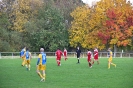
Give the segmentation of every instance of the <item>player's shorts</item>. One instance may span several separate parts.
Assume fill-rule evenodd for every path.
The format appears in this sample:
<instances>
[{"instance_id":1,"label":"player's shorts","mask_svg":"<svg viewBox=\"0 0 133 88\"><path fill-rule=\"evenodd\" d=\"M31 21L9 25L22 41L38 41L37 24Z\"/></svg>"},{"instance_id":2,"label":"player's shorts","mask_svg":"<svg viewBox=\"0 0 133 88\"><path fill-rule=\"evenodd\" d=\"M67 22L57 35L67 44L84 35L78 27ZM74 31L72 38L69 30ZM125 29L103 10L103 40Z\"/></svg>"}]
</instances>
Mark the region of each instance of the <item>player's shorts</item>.
<instances>
[{"instance_id":1,"label":"player's shorts","mask_svg":"<svg viewBox=\"0 0 133 88\"><path fill-rule=\"evenodd\" d=\"M89 58L86 60L89 62L91 62L91 59Z\"/></svg>"},{"instance_id":2,"label":"player's shorts","mask_svg":"<svg viewBox=\"0 0 133 88\"><path fill-rule=\"evenodd\" d=\"M56 60L61 60L61 57L57 57Z\"/></svg>"},{"instance_id":3,"label":"player's shorts","mask_svg":"<svg viewBox=\"0 0 133 88\"><path fill-rule=\"evenodd\" d=\"M77 55L77 58L80 58L80 55Z\"/></svg>"},{"instance_id":4,"label":"player's shorts","mask_svg":"<svg viewBox=\"0 0 133 88\"><path fill-rule=\"evenodd\" d=\"M98 57L94 57L95 60L98 60Z\"/></svg>"},{"instance_id":5,"label":"player's shorts","mask_svg":"<svg viewBox=\"0 0 133 88\"><path fill-rule=\"evenodd\" d=\"M37 70L46 70L46 65L38 65L37 68Z\"/></svg>"},{"instance_id":6,"label":"player's shorts","mask_svg":"<svg viewBox=\"0 0 133 88\"><path fill-rule=\"evenodd\" d=\"M21 57L23 61L24 59L25 61L25 57Z\"/></svg>"},{"instance_id":7,"label":"player's shorts","mask_svg":"<svg viewBox=\"0 0 133 88\"><path fill-rule=\"evenodd\" d=\"M25 62L26 64L30 64L30 60L26 60Z\"/></svg>"},{"instance_id":8,"label":"player's shorts","mask_svg":"<svg viewBox=\"0 0 133 88\"><path fill-rule=\"evenodd\" d=\"M112 62L112 57L111 57L107 60L110 62Z\"/></svg>"}]
</instances>

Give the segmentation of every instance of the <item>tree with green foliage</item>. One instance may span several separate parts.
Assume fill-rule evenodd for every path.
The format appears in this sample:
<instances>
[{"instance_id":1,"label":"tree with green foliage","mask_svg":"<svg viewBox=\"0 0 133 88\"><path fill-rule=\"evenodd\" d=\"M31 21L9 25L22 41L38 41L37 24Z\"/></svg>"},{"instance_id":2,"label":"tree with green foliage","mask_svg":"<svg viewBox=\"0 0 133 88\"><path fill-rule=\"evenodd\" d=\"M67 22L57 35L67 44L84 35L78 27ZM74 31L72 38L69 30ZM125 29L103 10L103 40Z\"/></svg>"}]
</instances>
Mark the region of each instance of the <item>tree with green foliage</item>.
<instances>
[{"instance_id":1,"label":"tree with green foliage","mask_svg":"<svg viewBox=\"0 0 133 88\"><path fill-rule=\"evenodd\" d=\"M0 12L0 49L2 52L11 51L17 51L18 50L21 43L22 43L21 40L21 34L15 31L12 31L7 28L10 26L10 23L9 23L7 14L3 12Z\"/></svg>"},{"instance_id":2,"label":"tree with green foliage","mask_svg":"<svg viewBox=\"0 0 133 88\"><path fill-rule=\"evenodd\" d=\"M27 30L27 32L29 35L30 40L29 41L31 48L32 49L35 51L38 51L38 47L44 47L46 51L55 51L59 46L62 50L63 48L68 46L68 33L66 28L65 27L65 21L62 15L58 9L55 9L55 8L48 5L49 6L47 6L39 11L38 16L36 21L32 22L28 22L25 26Z\"/></svg>"}]
</instances>

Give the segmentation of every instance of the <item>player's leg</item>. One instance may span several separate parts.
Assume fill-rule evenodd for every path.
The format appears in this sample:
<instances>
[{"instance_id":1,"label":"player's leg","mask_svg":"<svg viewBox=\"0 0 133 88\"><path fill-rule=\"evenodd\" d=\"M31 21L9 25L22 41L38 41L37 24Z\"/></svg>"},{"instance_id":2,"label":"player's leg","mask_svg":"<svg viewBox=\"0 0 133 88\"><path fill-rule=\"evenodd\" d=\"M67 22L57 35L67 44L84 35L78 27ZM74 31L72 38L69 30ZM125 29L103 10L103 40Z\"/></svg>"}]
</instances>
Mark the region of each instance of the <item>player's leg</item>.
<instances>
[{"instance_id":1,"label":"player's leg","mask_svg":"<svg viewBox=\"0 0 133 88\"><path fill-rule=\"evenodd\" d=\"M25 60L25 65L27 71L28 69L28 60Z\"/></svg>"},{"instance_id":2,"label":"player's leg","mask_svg":"<svg viewBox=\"0 0 133 88\"><path fill-rule=\"evenodd\" d=\"M108 69L110 69L110 62L108 60Z\"/></svg>"},{"instance_id":3,"label":"player's leg","mask_svg":"<svg viewBox=\"0 0 133 88\"><path fill-rule=\"evenodd\" d=\"M66 62L66 56L64 54L64 58Z\"/></svg>"},{"instance_id":4,"label":"player's leg","mask_svg":"<svg viewBox=\"0 0 133 88\"><path fill-rule=\"evenodd\" d=\"M92 65L89 61L89 66L91 69Z\"/></svg>"},{"instance_id":5,"label":"player's leg","mask_svg":"<svg viewBox=\"0 0 133 88\"><path fill-rule=\"evenodd\" d=\"M65 54L64 58L65 56L65 62L67 60L67 56Z\"/></svg>"},{"instance_id":6,"label":"player's leg","mask_svg":"<svg viewBox=\"0 0 133 88\"><path fill-rule=\"evenodd\" d=\"M97 59L97 64L99 64L99 59L97 57L96 61Z\"/></svg>"},{"instance_id":7,"label":"player's leg","mask_svg":"<svg viewBox=\"0 0 133 88\"><path fill-rule=\"evenodd\" d=\"M94 64L95 58L92 60L92 64Z\"/></svg>"},{"instance_id":8,"label":"player's leg","mask_svg":"<svg viewBox=\"0 0 133 88\"><path fill-rule=\"evenodd\" d=\"M110 57L108 60L108 69L110 69L110 65L112 60L111 59Z\"/></svg>"},{"instance_id":9,"label":"player's leg","mask_svg":"<svg viewBox=\"0 0 133 88\"><path fill-rule=\"evenodd\" d=\"M57 56L56 61L58 66L59 65L59 61Z\"/></svg>"},{"instance_id":10,"label":"player's leg","mask_svg":"<svg viewBox=\"0 0 133 88\"><path fill-rule=\"evenodd\" d=\"M42 65L41 71L42 69L42 73L43 79L42 77L41 81L45 81L46 73L45 75L46 65Z\"/></svg>"},{"instance_id":11,"label":"player's leg","mask_svg":"<svg viewBox=\"0 0 133 88\"><path fill-rule=\"evenodd\" d=\"M30 60L28 60L28 70L30 70Z\"/></svg>"},{"instance_id":12,"label":"player's leg","mask_svg":"<svg viewBox=\"0 0 133 88\"><path fill-rule=\"evenodd\" d=\"M92 66L91 59L89 59L90 68L92 68Z\"/></svg>"},{"instance_id":13,"label":"player's leg","mask_svg":"<svg viewBox=\"0 0 133 88\"><path fill-rule=\"evenodd\" d=\"M59 59L59 66L61 66L61 56Z\"/></svg>"},{"instance_id":14,"label":"player's leg","mask_svg":"<svg viewBox=\"0 0 133 88\"><path fill-rule=\"evenodd\" d=\"M25 64L25 57L22 57L22 66L26 65Z\"/></svg>"},{"instance_id":15,"label":"player's leg","mask_svg":"<svg viewBox=\"0 0 133 88\"><path fill-rule=\"evenodd\" d=\"M116 67L116 64L115 64L111 62L111 66L112 65Z\"/></svg>"},{"instance_id":16,"label":"player's leg","mask_svg":"<svg viewBox=\"0 0 133 88\"><path fill-rule=\"evenodd\" d=\"M37 69L36 71L40 78L44 78L43 77L40 72L39 70L41 70L41 65L39 65L38 64Z\"/></svg>"},{"instance_id":17,"label":"player's leg","mask_svg":"<svg viewBox=\"0 0 133 88\"><path fill-rule=\"evenodd\" d=\"M78 62L76 63L80 63L80 56L78 54L77 57Z\"/></svg>"},{"instance_id":18,"label":"player's leg","mask_svg":"<svg viewBox=\"0 0 133 88\"><path fill-rule=\"evenodd\" d=\"M59 67L60 63L60 62L57 58L56 62L57 60L57 64Z\"/></svg>"}]
</instances>

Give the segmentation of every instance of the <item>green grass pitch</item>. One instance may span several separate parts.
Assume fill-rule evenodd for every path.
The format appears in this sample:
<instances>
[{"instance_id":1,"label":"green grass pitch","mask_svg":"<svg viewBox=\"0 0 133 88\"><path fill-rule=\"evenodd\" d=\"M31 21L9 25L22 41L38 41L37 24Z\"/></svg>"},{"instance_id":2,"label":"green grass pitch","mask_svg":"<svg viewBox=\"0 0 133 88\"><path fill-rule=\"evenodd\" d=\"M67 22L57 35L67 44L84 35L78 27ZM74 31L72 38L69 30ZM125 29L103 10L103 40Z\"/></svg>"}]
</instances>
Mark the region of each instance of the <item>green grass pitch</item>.
<instances>
[{"instance_id":1,"label":"green grass pitch","mask_svg":"<svg viewBox=\"0 0 133 88\"><path fill-rule=\"evenodd\" d=\"M60 67L57 66L56 61L54 58L47 58L46 80L46 81L44 82L40 82L40 79L36 72L36 63L37 59L32 59L31 62L31 69L30 71L26 71L26 68L21 66L21 59L0 59L0 88L133 88L133 58L113 58L113 62L118 65L117 66L116 68L113 66L112 65L110 69L107 69L108 58L99 58L100 64L98 65L97 66L96 61L91 69L90 67L89 69L87 61L85 58L81 58L80 60L80 64L76 64L77 60L76 58L68 58L68 60L66 61L62 58Z\"/></svg>"}]
</instances>

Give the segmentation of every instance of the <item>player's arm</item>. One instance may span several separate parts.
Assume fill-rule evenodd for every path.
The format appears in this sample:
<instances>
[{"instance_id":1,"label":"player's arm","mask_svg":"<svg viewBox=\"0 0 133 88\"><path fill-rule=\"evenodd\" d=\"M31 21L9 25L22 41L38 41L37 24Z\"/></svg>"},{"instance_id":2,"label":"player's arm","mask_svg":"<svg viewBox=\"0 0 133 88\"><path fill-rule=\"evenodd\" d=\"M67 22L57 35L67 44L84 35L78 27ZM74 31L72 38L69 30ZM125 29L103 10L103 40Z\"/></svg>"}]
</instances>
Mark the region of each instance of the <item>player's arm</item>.
<instances>
[{"instance_id":1,"label":"player's arm","mask_svg":"<svg viewBox=\"0 0 133 88\"><path fill-rule=\"evenodd\" d=\"M96 56L98 53L97 52L93 55Z\"/></svg>"},{"instance_id":2,"label":"player's arm","mask_svg":"<svg viewBox=\"0 0 133 88\"><path fill-rule=\"evenodd\" d=\"M93 53L91 51L91 58L93 58Z\"/></svg>"},{"instance_id":3,"label":"player's arm","mask_svg":"<svg viewBox=\"0 0 133 88\"><path fill-rule=\"evenodd\" d=\"M68 53L66 50L66 55L67 57L67 53Z\"/></svg>"},{"instance_id":4,"label":"player's arm","mask_svg":"<svg viewBox=\"0 0 133 88\"><path fill-rule=\"evenodd\" d=\"M21 51L20 53L20 58L21 56Z\"/></svg>"},{"instance_id":5,"label":"player's arm","mask_svg":"<svg viewBox=\"0 0 133 88\"><path fill-rule=\"evenodd\" d=\"M55 52L55 56L57 56L57 53L56 55L57 52Z\"/></svg>"},{"instance_id":6,"label":"player's arm","mask_svg":"<svg viewBox=\"0 0 133 88\"><path fill-rule=\"evenodd\" d=\"M43 55L39 54L37 62L37 65L39 65L40 60L42 56Z\"/></svg>"},{"instance_id":7,"label":"player's arm","mask_svg":"<svg viewBox=\"0 0 133 88\"><path fill-rule=\"evenodd\" d=\"M26 56L26 52L25 51L23 56L22 54L22 57Z\"/></svg>"},{"instance_id":8,"label":"player's arm","mask_svg":"<svg viewBox=\"0 0 133 88\"><path fill-rule=\"evenodd\" d=\"M64 52L61 52L61 55L64 56Z\"/></svg>"},{"instance_id":9,"label":"player's arm","mask_svg":"<svg viewBox=\"0 0 133 88\"><path fill-rule=\"evenodd\" d=\"M37 66L39 64L40 60L40 58L38 58L37 62Z\"/></svg>"}]
</instances>

